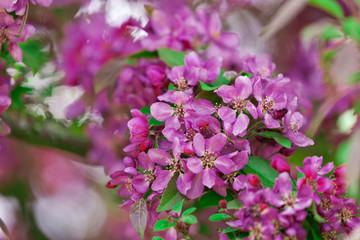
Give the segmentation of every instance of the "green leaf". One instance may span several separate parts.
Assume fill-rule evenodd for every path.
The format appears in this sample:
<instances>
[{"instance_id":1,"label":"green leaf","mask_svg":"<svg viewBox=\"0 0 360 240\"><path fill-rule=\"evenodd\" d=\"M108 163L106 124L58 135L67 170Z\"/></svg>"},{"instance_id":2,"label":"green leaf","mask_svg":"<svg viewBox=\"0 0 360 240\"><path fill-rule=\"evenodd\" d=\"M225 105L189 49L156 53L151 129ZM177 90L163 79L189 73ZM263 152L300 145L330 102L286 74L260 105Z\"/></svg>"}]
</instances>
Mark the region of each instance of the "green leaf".
<instances>
[{"instance_id":1,"label":"green leaf","mask_svg":"<svg viewBox=\"0 0 360 240\"><path fill-rule=\"evenodd\" d=\"M168 87L168 90L177 90L173 83L170 83Z\"/></svg>"},{"instance_id":2,"label":"green leaf","mask_svg":"<svg viewBox=\"0 0 360 240\"><path fill-rule=\"evenodd\" d=\"M241 231L241 229L235 228L228 226L227 228L222 230L221 232L224 233L229 233L239 231Z\"/></svg>"},{"instance_id":3,"label":"green leaf","mask_svg":"<svg viewBox=\"0 0 360 240\"><path fill-rule=\"evenodd\" d=\"M213 214L213 215L209 217L209 220L214 222L221 221L225 220L230 218L230 216L224 213L217 213Z\"/></svg>"},{"instance_id":4,"label":"green leaf","mask_svg":"<svg viewBox=\"0 0 360 240\"><path fill-rule=\"evenodd\" d=\"M344 16L343 10L339 3L338 3L334 0L309 0L309 4L315 7L319 8L335 17L339 18L343 18Z\"/></svg>"},{"instance_id":5,"label":"green leaf","mask_svg":"<svg viewBox=\"0 0 360 240\"><path fill-rule=\"evenodd\" d=\"M163 211L170 210L180 201L185 198L184 197L181 193L179 193L176 186L176 182L179 175L178 173L174 175L168 184L168 185L164 191L161 201L156 211L159 212Z\"/></svg>"},{"instance_id":6,"label":"green leaf","mask_svg":"<svg viewBox=\"0 0 360 240\"><path fill-rule=\"evenodd\" d=\"M193 208L190 208L184 211L182 215L183 217L191 214L195 211L196 211L196 207L191 207Z\"/></svg>"},{"instance_id":7,"label":"green leaf","mask_svg":"<svg viewBox=\"0 0 360 240\"><path fill-rule=\"evenodd\" d=\"M205 208L213 206L219 206L219 201L224 199L228 201L230 201L234 199L234 198L231 193L228 192L226 198L218 194L214 191L212 190L205 194L200 198L200 204L201 208Z\"/></svg>"},{"instance_id":8,"label":"green leaf","mask_svg":"<svg viewBox=\"0 0 360 240\"><path fill-rule=\"evenodd\" d=\"M30 67L34 75L48 60L48 55L47 53L43 51L43 46L41 42L40 41L32 40L28 40L22 43L18 43L23 52L23 58L22 62L29 67Z\"/></svg>"},{"instance_id":9,"label":"green leaf","mask_svg":"<svg viewBox=\"0 0 360 240\"><path fill-rule=\"evenodd\" d=\"M177 203L173 208L172 211L176 212L180 217L180 215L181 213L184 200L183 198L182 200Z\"/></svg>"},{"instance_id":10,"label":"green leaf","mask_svg":"<svg viewBox=\"0 0 360 240\"><path fill-rule=\"evenodd\" d=\"M355 112L356 114L360 114L360 99L356 102L355 107Z\"/></svg>"},{"instance_id":11,"label":"green leaf","mask_svg":"<svg viewBox=\"0 0 360 240\"><path fill-rule=\"evenodd\" d=\"M317 240L322 239L322 236L319 227L317 223L312 217L308 215L305 222L303 224L306 231L307 229L308 234L307 239L310 240Z\"/></svg>"},{"instance_id":12,"label":"green leaf","mask_svg":"<svg viewBox=\"0 0 360 240\"><path fill-rule=\"evenodd\" d=\"M152 117L151 117L148 124L149 124L149 126L153 125L154 126L159 126L164 124L166 122L159 121ZM144 114L151 114L150 107L151 106L147 106L140 109L140 111Z\"/></svg>"},{"instance_id":13,"label":"green leaf","mask_svg":"<svg viewBox=\"0 0 360 240\"><path fill-rule=\"evenodd\" d=\"M181 219L181 221L187 223L191 225L192 224L196 224L197 222L197 218L193 215L186 215L188 216L183 216Z\"/></svg>"},{"instance_id":14,"label":"green leaf","mask_svg":"<svg viewBox=\"0 0 360 240\"><path fill-rule=\"evenodd\" d=\"M270 162L266 160L256 156L249 156L248 164L244 166L243 171L247 174L254 174L258 175L264 186L272 188L275 184L275 180L278 176L278 172L270 166Z\"/></svg>"},{"instance_id":15,"label":"green leaf","mask_svg":"<svg viewBox=\"0 0 360 240\"><path fill-rule=\"evenodd\" d=\"M130 219L132 224L134 228L138 234L143 240L144 237L144 232L146 227L148 215L147 207L146 202L143 198L141 198L133 204L133 205L130 212Z\"/></svg>"},{"instance_id":16,"label":"green leaf","mask_svg":"<svg viewBox=\"0 0 360 240\"><path fill-rule=\"evenodd\" d=\"M360 41L360 25L358 21L353 17L349 17L344 20L342 24L343 30L345 34L346 35L350 37L359 43Z\"/></svg>"},{"instance_id":17,"label":"green leaf","mask_svg":"<svg viewBox=\"0 0 360 240\"><path fill-rule=\"evenodd\" d=\"M227 208L230 209L237 209L241 208L243 204L242 204L241 200L237 199L236 199L234 200L233 200L227 203Z\"/></svg>"},{"instance_id":18,"label":"green leaf","mask_svg":"<svg viewBox=\"0 0 360 240\"><path fill-rule=\"evenodd\" d=\"M155 236L151 239L154 240L164 240L164 239L158 236Z\"/></svg>"},{"instance_id":19,"label":"green leaf","mask_svg":"<svg viewBox=\"0 0 360 240\"><path fill-rule=\"evenodd\" d=\"M166 48L160 47L162 48L158 48L158 54L161 60L163 60L169 67L180 66L185 66L184 59L187 53L170 49L171 48Z\"/></svg>"},{"instance_id":20,"label":"green leaf","mask_svg":"<svg viewBox=\"0 0 360 240\"><path fill-rule=\"evenodd\" d=\"M150 117L152 118L149 120L149 126L152 126L150 125L155 126L160 126L165 124L165 122L163 121L159 121L154 118L155 117Z\"/></svg>"},{"instance_id":21,"label":"green leaf","mask_svg":"<svg viewBox=\"0 0 360 240\"><path fill-rule=\"evenodd\" d=\"M153 51L144 50L142 51L140 51L133 54L128 57L131 58L153 58L158 56L156 51L152 52Z\"/></svg>"},{"instance_id":22,"label":"green leaf","mask_svg":"<svg viewBox=\"0 0 360 240\"><path fill-rule=\"evenodd\" d=\"M223 85L226 85L230 83L230 81L228 80L223 76L224 72L225 71L221 70L219 75L217 79L213 82L212 83L208 83L200 82L201 88L205 91L212 91L218 88Z\"/></svg>"},{"instance_id":23,"label":"green leaf","mask_svg":"<svg viewBox=\"0 0 360 240\"><path fill-rule=\"evenodd\" d=\"M151 106L146 106L140 109L140 111L144 114L151 114L150 107Z\"/></svg>"},{"instance_id":24,"label":"green leaf","mask_svg":"<svg viewBox=\"0 0 360 240\"><path fill-rule=\"evenodd\" d=\"M330 41L329 40L342 37L341 33L335 26L331 25L327 26L321 33L321 37L326 41Z\"/></svg>"},{"instance_id":25,"label":"green leaf","mask_svg":"<svg viewBox=\"0 0 360 240\"><path fill-rule=\"evenodd\" d=\"M275 140L278 143L283 146L287 148L291 148L291 142L288 138L284 136L279 133L275 132L256 132L254 131L253 133L260 136L267 138L271 138Z\"/></svg>"},{"instance_id":26,"label":"green leaf","mask_svg":"<svg viewBox=\"0 0 360 240\"><path fill-rule=\"evenodd\" d=\"M171 228L176 226L176 223L172 222L171 222L167 219L160 219L162 220L158 220L155 224L154 227L154 231L163 231Z\"/></svg>"}]
</instances>

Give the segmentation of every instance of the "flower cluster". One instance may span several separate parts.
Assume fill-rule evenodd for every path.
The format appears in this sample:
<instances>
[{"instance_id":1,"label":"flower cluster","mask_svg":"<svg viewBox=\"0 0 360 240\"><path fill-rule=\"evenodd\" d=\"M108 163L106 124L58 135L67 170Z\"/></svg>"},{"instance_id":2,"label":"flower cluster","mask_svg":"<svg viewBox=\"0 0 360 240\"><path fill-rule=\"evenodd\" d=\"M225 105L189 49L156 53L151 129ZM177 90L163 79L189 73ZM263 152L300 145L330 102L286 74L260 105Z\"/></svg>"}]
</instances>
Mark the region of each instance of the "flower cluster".
<instances>
[{"instance_id":1,"label":"flower cluster","mask_svg":"<svg viewBox=\"0 0 360 240\"><path fill-rule=\"evenodd\" d=\"M357 215L358 211L358 205L354 199L347 198L344 194L346 189L344 177L344 167L341 166L335 169L334 174L328 178L323 176L333 171L333 164L329 163L322 167L322 157L313 157L304 158L304 169L298 168L301 174L297 181L296 187L288 172L281 172L276 180L273 189L265 188L257 175L249 175L243 179L243 185L245 190L239 192L238 198L241 202L241 206L234 212L227 208L227 202L220 204L220 210L225 214L231 214L223 220L232 228L232 232L239 232L246 233L247 239L306 239L308 232L312 234L310 229L318 226L311 226L304 224L305 220L310 218L321 223L321 232L323 239L338 239L351 232L354 228L358 226L360 219ZM220 235L223 240L227 238L223 232ZM316 240L318 236L313 236Z\"/></svg>"},{"instance_id":2,"label":"flower cluster","mask_svg":"<svg viewBox=\"0 0 360 240\"><path fill-rule=\"evenodd\" d=\"M231 226L258 237L260 233L271 236L285 234L302 239L307 236L302 224L308 214L307 211L313 203L319 206L325 192L333 193L334 185L337 189L345 183L338 178L325 180L323 176L331 171L333 164L326 165L312 176L308 176L310 169L317 171L322 163L310 164L307 158L304 163L305 169L298 169L307 176L298 180L298 190L293 186L290 177L290 167L284 158L294 152L295 146L302 147L312 145L313 141L300 132L304 121L302 115L297 110L297 98L287 94L287 86L290 80L281 75L273 77L258 74L257 70L237 73L228 79L224 77L221 68L221 58L210 58L205 61L195 52L190 52L184 58L184 66L167 67L158 63L147 68L149 78L160 84L162 91L157 92L157 101L150 106L131 110L132 119L128 123L130 134L130 144L123 149L128 154L123 160L123 166L109 176L113 179L106 185L110 188L115 188L120 185L118 189L119 196L125 199L123 206L130 206L143 198L147 199L150 208L156 209L167 187L176 188L180 195L192 199L200 198L205 192L214 191L225 198L229 191L239 192L238 196L244 206L234 216L237 220L228 223ZM247 166L251 166L257 162L248 156L262 156L261 148L265 146L273 157L271 163L264 160L268 167L273 168L280 173L273 189L264 188L258 176L250 173ZM164 86L169 86L168 90L164 92ZM156 218L148 225L153 226ZM334 225L323 225L329 227Z\"/></svg>"},{"instance_id":3,"label":"flower cluster","mask_svg":"<svg viewBox=\"0 0 360 240\"><path fill-rule=\"evenodd\" d=\"M6 44L12 57L19 62L22 60L22 51L17 43L25 41L28 37L32 36L35 32L34 26L30 24L26 24L27 12L29 1L24 1L18 0L10 1L2 0L0 3L0 7L9 12L13 12L15 15L15 17L5 12L0 12L0 51L2 46L2 45ZM31 2L34 4L38 4L44 6L49 6L52 2L52 0L32 0Z\"/></svg>"}]
</instances>

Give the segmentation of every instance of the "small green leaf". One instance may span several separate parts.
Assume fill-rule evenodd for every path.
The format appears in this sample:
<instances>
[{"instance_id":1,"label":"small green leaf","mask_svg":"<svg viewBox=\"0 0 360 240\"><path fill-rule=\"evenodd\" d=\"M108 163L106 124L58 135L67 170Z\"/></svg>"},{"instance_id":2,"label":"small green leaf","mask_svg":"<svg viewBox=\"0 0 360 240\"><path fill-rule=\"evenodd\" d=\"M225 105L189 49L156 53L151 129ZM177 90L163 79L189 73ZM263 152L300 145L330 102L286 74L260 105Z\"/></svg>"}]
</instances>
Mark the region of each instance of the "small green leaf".
<instances>
[{"instance_id":1,"label":"small green leaf","mask_svg":"<svg viewBox=\"0 0 360 240\"><path fill-rule=\"evenodd\" d=\"M177 203L173 208L172 211L176 212L180 217L180 215L181 213L184 200L183 198L182 200Z\"/></svg>"},{"instance_id":2,"label":"small green leaf","mask_svg":"<svg viewBox=\"0 0 360 240\"><path fill-rule=\"evenodd\" d=\"M221 232L224 233L228 233L232 232L241 231L241 229L235 228L228 226L230 227L226 227L228 228L222 230Z\"/></svg>"},{"instance_id":3,"label":"small green leaf","mask_svg":"<svg viewBox=\"0 0 360 240\"><path fill-rule=\"evenodd\" d=\"M356 114L360 114L360 99L356 102L355 107L355 112Z\"/></svg>"},{"instance_id":4,"label":"small green leaf","mask_svg":"<svg viewBox=\"0 0 360 240\"><path fill-rule=\"evenodd\" d=\"M309 4L315 7L319 8L328 13L338 18L343 18L344 16L343 10L339 3L338 3L334 0L309 0Z\"/></svg>"},{"instance_id":5,"label":"small green leaf","mask_svg":"<svg viewBox=\"0 0 360 240\"><path fill-rule=\"evenodd\" d=\"M217 213L213 214L213 215L209 217L209 220L214 222L221 221L225 220L230 218L230 216L224 213Z\"/></svg>"},{"instance_id":6,"label":"small green leaf","mask_svg":"<svg viewBox=\"0 0 360 240\"><path fill-rule=\"evenodd\" d=\"M184 211L182 215L183 217L193 213L195 210L196 212L196 207L191 207L193 208L190 208Z\"/></svg>"},{"instance_id":7,"label":"small green leaf","mask_svg":"<svg viewBox=\"0 0 360 240\"><path fill-rule=\"evenodd\" d=\"M162 220L158 220L155 224L154 227L154 231L163 231L171 228L176 226L176 223L172 222L171 222L167 219L160 219Z\"/></svg>"},{"instance_id":8,"label":"small green leaf","mask_svg":"<svg viewBox=\"0 0 360 240\"><path fill-rule=\"evenodd\" d=\"M308 215L305 222L303 223L304 225L305 230L307 230L308 234L307 239L310 240L315 240L322 239L322 236L320 231L319 226L315 220L309 215Z\"/></svg>"},{"instance_id":9,"label":"small green leaf","mask_svg":"<svg viewBox=\"0 0 360 240\"><path fill-rule=\"evenodd\" d=\"M214 191L209 191L209 192L203 195L200 199L200 204L201 208L204 208L214 206L219 206L219 201L224 199L228 201L226 202L233 200L234 198L231 193L228 192L226 198L218 194Z\"/></svg>"},{"instance_id":10,"label":"small green leaf","mask_svg":"<svg viewBox=\"0 0 360 240\"><path fill-rule=\"evenodd\" d=\"M140 51L133 54L128 57L130 58L153 58L158 56L156 51L152 52L147 50L142 50L144 51Z\"/></svg>"},{"instance_id":11,"label":"small green leaf","mask_svg":"<svg viewBox=\"0 0 360 240\"><path fill-rule=\"evenodd\" d=\"M40 41L34 40L28 40L22 43L18 43L23 52L23 58L22 62L29 67L30 67L34 75L48 60L48 53L47 53L43 51L43 47L44 47Z\"/></svg>"},{"instance_id":12,"label":"small green leaf","mask_svg":"<svg viewBox=\"0 0 360 240\"><path fill-rule=\"evenodd\" d=\"M278 176L278 172L270 166L270 162L266 160L256 156L249 156L248 164L244 166L243 171L247 174L254 174L258 175L264 186L272 188L275 184L275 180Z\"/></svg>"},{"instance_id":13,"label":"small green leaf","mask_svg":"<svg viewBox=\"0 0 360 240\"><path fill-rule=\"evenodd\" d=\"M177 90L173 83L170 83L168 87L168 90Z\"/></svg>"},{"instance_id":14,"label":"small green leaf","mask_svg":"<svg viewBox=\"0 0 360 240\"><path fill-rule=\"evenodd\" d=\"M338 38L342 37L341 33L335 26L331 25L330 25L324 29L321 33L321 37L326 41L330 41L329 40Z\"/></svg>"},{"instance_id":15,"label":"small green leaf","mask_svg":"<svg viewBox=\"0 0 360 240\"><path fill-rule=\"evenodd\" d=\"M291 148L291 142L288 138L284 136L279 133L275 132L256 132L254 131L253 133L260 136L267 138L271 138L275 140L278 143L283 146L287 148Z\"/></svg>"},{"instance_id":16,"label":"small green leaf","mask_svg":"<svg viewBox=\"0 0 360 240\"><path fill-rule=\"evenodd\" d=\"M159 126L164 124L166 122L159 121L152 117L151 117L149 121L149 126L153 125L154 126ZM150 107L151 106L147 106L140 109L140 111L144 114L151 114Z\"/></svg>"},{"instance_id":17,"label":"small green leaf","mask_svg":"<svg viewBox=\"0 0 360 240\"><path fill-rule=\"evenodd\" d=\"M344 20L342 24L343 30L345 34L346 35L350 37L359 43L360 41L360 23L353 17L349 17Z\"/></svg>"},{"instance_id":18,"label":"small green leaf","mask_svg":"<svg viewBox=\"0 0 360 240\"><path fill-rule=\"evenodd\" d=\"M230 209L237 209L241 208L243 204L242 204L241 200L237 199L236 199L234 200L233 200L227 203L227 208Z\"/></svg>"},{"instance_id":19,"label":"small green leaf","mask_svg":"<svg viewBox=\"0 0 360 240\"><path fill-rule=\"evenodd\" d=\"M151 239L154 240L164 240L164 239L158 236L155 236Z\"/></svg>"},{"instance_id":20,"label":"small green leaf","mask_svg":"<svg viewBox=\"0 0 360 240\"><path fill-rule=\"evenodd\" d=\"M149 126L152 126L150 125L155 126L160 126L165 124L165 122L163 121L159 121L152 117L151 118L149 121Z\"/></svg>"},{"instance_id":21,"label":"small green leaf","mask_svg":"<svg viewBox=\"0 0 360 240\"><path fill-rule=\"evenodd\" d=\"M196 224L197 222L197 218L193 215L186 215L188 216L183 216L181 219L181 221L187 223L191 225L192 224Z\"/></svg>"},{"instance_id":22,"label":"small green leaf","mask_svg":"<svg viewBox=\"0 0 360 240\"><path fill-rule=\"evenodd\" d=\"M176 182L179 175L178 173L174 175L168 184L168 185L164 191L161 201L156 211L159 212L163 211L170 210L180 201L185 197L177 190Z\"/></svg>"},{"instance_id":23,"label":"small green leaf","mask_svg":"<svg viewBox=\"0 0 360 240\"><path fill-rule=\"evenodd\" d=\"M140 111L144 114L150 114L151 113L150 110L150 106L146 106L140 109Z\"/></svg>"},{"instance_id":24,"label":"small green leaf","mask_svg":"<svg viewBox=\"0 0 360 240\"><path fill-rule=\"evenodd\" d=\"M169 48L165 48L161 47L162 48L158 48L158 54L161 60L163 60L169 67L180 66L185 66L184 59L187 53L186 52L176 51Z\"/></svg>"},{"instance_id":25,"label":"small green leaf","mask_svg":"<svg viewBox=\"0 0 360 240\"><path fill-rule=\"evenodd\" d=\"M230 81L228 80L223 76L224 72L225 71L221 70L219 75L217 79L213 82L212 83L208 83L200 82L201 88L205 91L212 91L218 88L223 85L226 85L230 83Z\"/></svg>"}]
</instances>

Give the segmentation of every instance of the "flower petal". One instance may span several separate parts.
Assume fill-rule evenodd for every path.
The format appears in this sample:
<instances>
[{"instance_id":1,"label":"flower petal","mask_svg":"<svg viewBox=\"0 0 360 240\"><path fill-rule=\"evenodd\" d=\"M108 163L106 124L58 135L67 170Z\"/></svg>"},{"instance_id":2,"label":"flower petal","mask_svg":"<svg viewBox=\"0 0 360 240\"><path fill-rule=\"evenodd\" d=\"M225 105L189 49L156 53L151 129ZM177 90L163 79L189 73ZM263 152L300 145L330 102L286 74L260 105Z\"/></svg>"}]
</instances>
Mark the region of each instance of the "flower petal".
<instances>
[{"instance_id":1,"label":"flower petal","mask_svg":"<svg viewBox=\"0 0 360 240\"><path fill-rule=\"evenodd\" d=\"M163 166L166 166L172 163L172 159L170 154L167 152L161 149L149 149L148 154L148 155L152 161Z\"/></svg>"},{"instance_id":2,"label":"flower petal","mask_svg":"<svg viewBox=\"0 0 360 240\"><path fill-rule=\"evenodd\" d=\"M233 161L225 156L219 156L214 162L216 168L221 172L225 174L229 174L233 172L235 168L235 165Z\"/></svg>"},{"instance_id":3,"label":"flower petal","mask_svg":"<svg viewBox=\"0 0 360 240\"><path fill-rule=\"evenodd\" d=\"M199 173L203 171L203 164L201 160L202 159L200 159L196 157L191 157L187 159L187 166L191 172L195 173Z\"/></svg>"}]
</instances>

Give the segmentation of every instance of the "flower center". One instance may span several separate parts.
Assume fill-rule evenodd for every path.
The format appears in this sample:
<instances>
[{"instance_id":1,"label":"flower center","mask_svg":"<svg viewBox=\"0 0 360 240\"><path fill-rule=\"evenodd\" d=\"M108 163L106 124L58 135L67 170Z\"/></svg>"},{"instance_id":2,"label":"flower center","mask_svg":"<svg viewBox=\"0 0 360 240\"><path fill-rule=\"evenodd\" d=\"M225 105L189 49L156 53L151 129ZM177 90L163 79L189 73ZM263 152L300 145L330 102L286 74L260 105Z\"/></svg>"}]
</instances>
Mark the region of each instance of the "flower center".
<instances>
[{"instance_id":1,"label":"flower center","mask_svg":"<svg viewBox=\"0 0 360 240\"><path fill-rule=\"evenodd\" d=\"M293 121L292 123L291 121L291 127L290 125L289 129L296 133L297 132L299 131L300 127L301 126L297 123Z\"/></svg>"},{"instance_id":2,"label":"flower center","mask_svg":"<svg viewBox=\"0 0 360 240\"><path fill-rule=\"evenodd\" d=\"M217 160L218 154L213 152L207 152L207 150L204 154L204 156L202 158L203 163L203 167L204 169L208 167L209 168L214 168L214 164L213 161Z\"/></svg>"},{"instance_id":3,"label":"flower center","mask_svg":"<svg viewBox=\"0 0 360 240\"><path fill-rule=\"evenodd\" d=\"M183 104L179 104L181 105L176 105L178 106L174 107L174 113L175 111L174 115L179 117L184 118L186 112L185 111L184 106Z\"/></svg>"},{"instance_id":4,"label":"flower center","mask_svg":"<svg viewBox=\"0 0 360 240\"><path fill-rule=\"evenodd\" d=\"M184 91L187 90L189 88L186 81L184 77L180 77L180 79L176 79L175 82L177 89L182 90L180 91Z\"/></svg>"},{"instance_id":5,"label":"flower center","mask_svg":"<svg viewBox=\"0 0 360 240\"><path fill-rule=\"evenodd\" d=\"M263 109L269 111L267 110L272 110L275 105L275 103L273 99L269 97L265 97L267 98L263 99Z\"/></svg>"},{"instance_id":6,"label":"flower center","mask_svg":"<svg viewBox=\"0 0 360 240\"><path fill-rule=\"evenodd\" d=\"M234 109L241 110L244 108L246 102L242 99L240 98L235 100L234 99L231 103L231 105L232 105Z\"/></svg>"}]
</instances>

